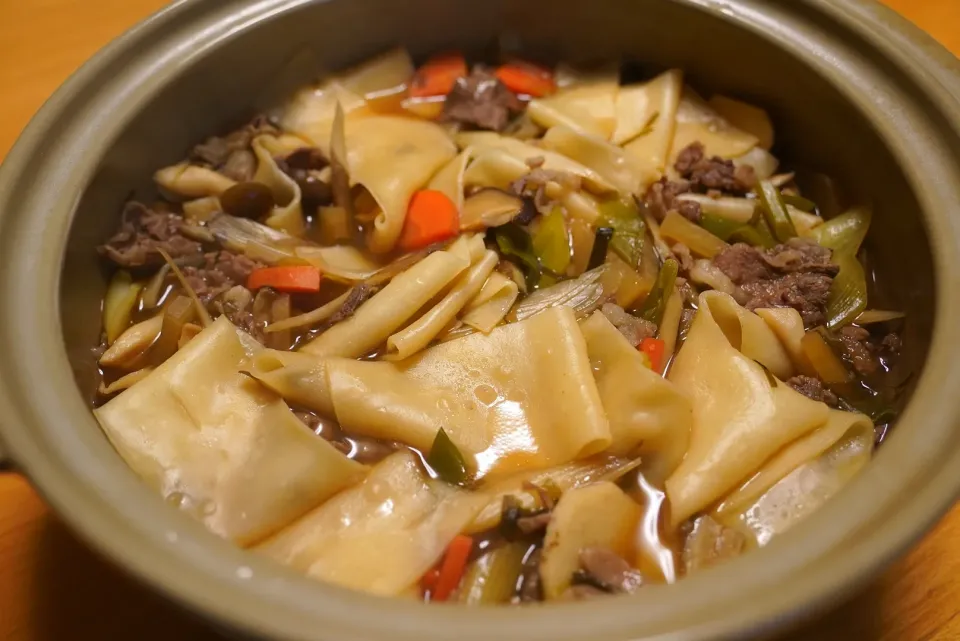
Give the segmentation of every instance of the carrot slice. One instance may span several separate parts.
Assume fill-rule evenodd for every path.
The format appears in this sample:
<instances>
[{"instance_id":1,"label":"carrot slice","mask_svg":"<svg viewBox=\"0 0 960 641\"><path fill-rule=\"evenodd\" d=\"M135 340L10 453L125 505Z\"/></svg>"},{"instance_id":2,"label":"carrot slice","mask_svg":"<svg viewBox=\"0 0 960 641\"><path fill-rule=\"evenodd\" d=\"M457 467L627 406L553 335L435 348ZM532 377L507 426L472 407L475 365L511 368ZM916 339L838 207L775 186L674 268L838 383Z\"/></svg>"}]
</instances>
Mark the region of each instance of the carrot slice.
<instances>
[{"instance_id":1,"label":"carrot slice","mask_svg":"<svg viewBox=\"0 0 960 641\"><path fill-rule=\"evenodd\" d=\"M471 537L463 535L458 535L453 540L448 548L441 565L439 575L435 587L432 591L431 600L438 601L443 601L447 600L462 580L473 545L473 541Z\"/></svg>"},{"instance_id":2,"label":"carrot slice","mask_svg":"<svg viewBox=\"0 0 960 641\"><path fill-rule=\"evenodd\" d=\"M665 344L663 340L654 338L643 338L638 348L648 356L653 370L659 373L663 374L663 360L665 349Z\"/></svg>"},{"instance_id":3,"label":"carrot slice","mask_svg":"<svg viewBox=\"0 0 960 641\"><path fill-rule=\"evenodd\" d=\"M454 202L442 192L433 190L422 190L415 193L411 199L402 231L398 243L399 247L405 251L414 251L455 236L459 233L459 213Z\"/></svg>"},{"instance_id":4,"label":"carrot slice","mask_svg":"<svg viewBox=\"0 0 960 641\"><path fill-rule=\"evenodd\" d=\"M432 57L416 71L410 83L408 92L410 97L418 98L436 96L444 96L450 92L459 78L465 77L468 73L467 65L464 56L458 52L451 52Z\"/></svg>"},{"instance_id":5,"label":"carrot slice","mask_svg":"<svg viewBox=\"0 0 960 641\"><path fill-rule=\"evenodd\" d=\"M552 71L547 68L525 61L514 61L498 67L495 74L497 78L513 92L519 94L524 94L534 97L541 97L552 93L557 89Z\"/></svg>"},{"instance_id":6,"label":"carrot slice","mask_svg":"<svg viewBox=\"0 0 960 641\"><path fill-rule=\"evenodd\" d=\"M247 280L247 289L255 290L265 287L270 287L282 292L297 293L311 293L319 291L321 279L320 271L312 266L300 265L296 266L284 266L260 268L252 271Z\"/></svg>"}]
</instances>

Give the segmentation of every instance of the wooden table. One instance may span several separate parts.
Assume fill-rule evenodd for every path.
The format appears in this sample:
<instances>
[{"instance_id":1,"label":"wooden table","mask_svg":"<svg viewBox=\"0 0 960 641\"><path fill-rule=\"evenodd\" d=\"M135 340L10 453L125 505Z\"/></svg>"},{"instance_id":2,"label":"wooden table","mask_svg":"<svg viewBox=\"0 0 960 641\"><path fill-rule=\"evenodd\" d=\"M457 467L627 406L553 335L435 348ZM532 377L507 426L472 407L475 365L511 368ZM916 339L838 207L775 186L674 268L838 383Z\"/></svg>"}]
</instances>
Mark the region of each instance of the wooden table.
<instances>
[{"instance_id":1,"label":"wooden table","mask_svg":"<svg viewBox=\"0 0 960 641\"><path fill-rule=\"evenodd\" d=\"M219 639L215 634L158 599L87 550L57 520L20 476L0 473L0 641L78 640L129 641ZM164 0L0 0L0 159L6 154L24 125L51 92L85 59L129 26L165 4ZM915 549L860 594L834 612L790 637L790 641L812 640L887 641L927 641L960 639L960 510L959 506ZM929 32L960 55L960 0L885 0Z\"/></svg>"}]
</instances>

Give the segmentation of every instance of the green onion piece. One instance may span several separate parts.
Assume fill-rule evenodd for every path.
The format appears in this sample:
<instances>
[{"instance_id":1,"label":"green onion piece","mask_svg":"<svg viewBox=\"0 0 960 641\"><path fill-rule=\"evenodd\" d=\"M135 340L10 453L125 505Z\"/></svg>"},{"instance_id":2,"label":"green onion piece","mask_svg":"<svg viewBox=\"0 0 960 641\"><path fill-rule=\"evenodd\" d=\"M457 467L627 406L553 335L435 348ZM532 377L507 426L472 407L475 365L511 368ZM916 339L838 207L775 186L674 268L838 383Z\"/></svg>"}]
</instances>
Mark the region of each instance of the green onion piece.
<instances>
[{"instance_id":1,"label":"green onion piece","mask_svg":"<svg viewBox=\"0 0 960 641\"><path fill-rule=\"evenodd\" d=\"M571 251L568 233L561 207L556 207L540 221L540 225L532 240L532 249L542 266L555 274L561 275L565 273L571 261Z\"/></svg>"},{"instance_id":2,"label":"green onion piece","mask_svg":"<svg viewBox=\"0 0 960 641\"><path fill-rule=\"evenodd\" d=\"M854 254L847 251L835 251L832 258L833 262L838 265L840 269L831 286L826 306L827 327L833 329L851 323L863 312L867 305L867 285L865 273L862 265Z\"/></svg>"},{"instance_id":3,"label":"green onion piece","mask_svg":"<svg viewBox=\"0 0 960 641\"><path fill-rule=\"evenodd\" d=\"M462 454L442 427L438 432L426 460L430 466L442 480L455 485L462 485L468 480L467 464Z\"/></svg>"},{"instance_id":4,"label":"green onion piece","mask_svg":"<svg viewBox=\"0 0 960 641\"><path fill-rule=\"evenodd\" d=\"M596 229L594 243L591 252L587 267L587 271L597 268L605 262L607 253L611 240L614 235L615 231L612 227L600 227Z\"/></svg>"},{"instance_id":5,"label":"green onion piece","mask_svg":"<svg viewBox=\"0 0 960 641\"><path fill-rule=\"evenodd\" d=\"M753 229L743 223L735 221L713 214L702 213L699 225L714 235L725 241L730 241L734 233L743 228Z\"/></svg>"},{"instance_id":6,"label":"green onion piece","mask_svg":"<svg viewBox=\"0 0 960 641\"><path fill-rule=\"evenodd\" d=\"M788 194L781 194L782 201L787 205L791 205L807 213L813 213L817 211L817 204L813 201L798 195Z\"/></svg>"},{"instance_id":7,"label":"green onion piece","mask_svg":"<svg viewBox=\"0 0 960 641\"><path fill-rule=\"evenodd\" d=\"M471 605L508 603L514 595L519 577L522 571L523 561L530 546L528 543L515 542L503 545L494 549L473 561L468 567L460 586L459 597L460 602Z\"/></svg>"},{"instance_id":8,"label":"green onion piece","mask_svg":"<svg viewBox=\"0 0 960 641\"><path fill-rule=\"evenodd\" d=\"M662 318L666 303L673 291L679 268L677 261L673 259L667 259L661 267L654 288L647 297L640 312L641 317L659 326Z\"/></svg>"},{"instance_id":9,"label":"green onion piece","mask_svg":"<svg viewBox=\"0 0 960 641\"><path fill-rule=\"evenodd\" d=\"M814 239L821 245L831 249L835 252L857 253L870 227L872 215L869 209L863 208L855 208L823 223L813 230Z\"/></svg>"},{"instance_id":10,"label":"green onion piece","mask_svg":"<svg viewBox=\"0 0 960 641\"><path fill-rule=\"evenodd\" d=\"M520 226L514 223L509 223L493 229L494 238L501 254L507 257L516 259L522 265L527 287L531 291L536 288L539 283L542 271L539 260L534 252L531 238L527 232Z\"/></svg>"},{"instance_id":11,"label":"green onion piece","mask_svg":"<svg viewBox=\"0 0 960 641\"><path fill-rule=\"evenodd\" d=\"M601 216L601 225L615 229L609 247L632 268L636 269L642 256L646 226L640 212L635 206L618 199L614 199L603 202L598 206Z\"/></svg>"},{"instance_id":12,"label":"green onion piece","mask_svg":"<svg viewBox=\"0 0 960 641\"><path fill-rule=\"evenodd\" d=\"M107 345L111 344L129 327L132 313L139 299L143 285L134 281L127 271L120 270L114 274L109 285L104 299L103 312L103 324L107 338Z\"/></svg>"},{"instance_id":13,"label":"green onion piece","mask_svg":"<svg viewBox=\"0 0 960 641\"><path fill-rule=\"evenodd\" d=\"M798 235L777 187L768 181L761 181L757 189L757 194L761 209L771 228L776 239L782 243Z\"/></svg>"},{"instance_id":14,"label":"green onion piece","mask_svg":"<svg viewBox=\"0 0 960 641\"><path fill-rule=\"evenodd\" d=\"M813 230L815 240L823 246L833 250L832 260L840 269L832 284L826 307L827 327L833 329L852 322L867 306L867 287L865 271L856 256L868 231L872 218L870 210L863 208L857 208L846 212L824 223Z\"/></svg>"},{"instance_id":15,"label":"green onion piece","mask_svg":"<svg viewBox=\"0 0 960 641\"><path fill-rule=\"evenodd\" d=\"M753 227L757 232L761 239L760 247L768 248L772 248L778 244L778 242L773 233L771 226L765 216L761 216L756 222Z\"/></svg>"},{"instance_id":16,"label":"green onion piece","mask_svg":"<svg viewBox=\"0 0 960 641\"><path fill-rule=\"evenodd\" d=\"M763 247L767 248L773 246L773 244L767 244L773 239L758 231L756 227L744 225L733 231L727 240L732 243L740 242L745 243L754 247Z\"/></svg>"}]
</instances>

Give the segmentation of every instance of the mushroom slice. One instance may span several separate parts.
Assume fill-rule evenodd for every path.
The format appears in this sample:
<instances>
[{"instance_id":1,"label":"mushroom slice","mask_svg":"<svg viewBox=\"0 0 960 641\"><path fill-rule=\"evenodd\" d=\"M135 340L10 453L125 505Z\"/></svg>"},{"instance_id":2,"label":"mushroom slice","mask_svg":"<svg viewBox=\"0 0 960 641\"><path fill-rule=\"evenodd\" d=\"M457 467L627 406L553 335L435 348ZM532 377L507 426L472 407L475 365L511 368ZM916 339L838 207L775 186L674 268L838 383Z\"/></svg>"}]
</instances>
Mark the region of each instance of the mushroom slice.
<instances>
[{"instance_id":1,"label":"mushroom slice","mask_svg":"<svg viewBox=\"0 0 960 641\"><path fill-rule=\"evenodd\" d=\"M508 223L523 211L525 204L522 199L495 188L487 188L479 191L465 200L460 214L460 225L461 231L479 231L490 227L494 227Z\"/></svg>"}]
</instances>

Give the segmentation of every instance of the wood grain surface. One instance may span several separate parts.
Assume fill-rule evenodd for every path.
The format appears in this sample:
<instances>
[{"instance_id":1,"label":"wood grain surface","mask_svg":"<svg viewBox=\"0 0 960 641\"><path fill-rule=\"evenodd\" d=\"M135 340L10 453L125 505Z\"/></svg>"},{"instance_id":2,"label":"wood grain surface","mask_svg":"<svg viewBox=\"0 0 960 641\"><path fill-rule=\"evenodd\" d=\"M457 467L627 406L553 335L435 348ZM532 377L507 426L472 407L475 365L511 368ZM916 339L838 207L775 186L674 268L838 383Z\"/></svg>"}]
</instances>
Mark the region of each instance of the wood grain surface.
<instances>
[{"instance_id":1,"label":"wood grain surface","mask_svg":"<svg viewBox=\"0 0 960 641\"><path fill-rule=\"evenodd\" d=\"M220 637L153 595L98 558L67 531L20 476L0 473L0 641L50 641L92 639L103 641L215 640ZM129 27L165 4L164 0L0 0L0 159L7 153L25 123L59 84L90 55ZM960 639L960 506L947 516L916 548L863 591L831 613L790 636L788 641L943 641ZM886 0L887 4L904 14L960 56L960 0Z\"/></svg>"}]
</instances>

